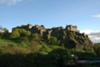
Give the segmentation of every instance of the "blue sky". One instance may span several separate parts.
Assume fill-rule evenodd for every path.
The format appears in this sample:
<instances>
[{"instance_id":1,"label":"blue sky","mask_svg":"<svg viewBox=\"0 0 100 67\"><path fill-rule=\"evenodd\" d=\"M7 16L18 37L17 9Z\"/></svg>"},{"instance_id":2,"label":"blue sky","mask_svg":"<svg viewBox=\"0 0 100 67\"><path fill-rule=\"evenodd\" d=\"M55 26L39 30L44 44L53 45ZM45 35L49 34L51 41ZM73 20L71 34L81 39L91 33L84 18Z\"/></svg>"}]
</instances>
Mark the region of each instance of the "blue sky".
<instances>
[{"instance_id":1,"label":"blue sky","mask_svg":"<svg viewBox=\"0 0 100 67\"><path fill-rule=\"evenodd\" d=\"M100 31L99 29L100 29L100 0L0 0L0 25L9 29L10 30L12 29L10 28L17 26L17 25L28 24L28 23L31 24L37 24L41 25L42 24L46 26L47 27L60 26L64 26L64 27L68 24L77 25L79 29L83 32L83 31L87 33Z\"/></svg>"}]
</instances>

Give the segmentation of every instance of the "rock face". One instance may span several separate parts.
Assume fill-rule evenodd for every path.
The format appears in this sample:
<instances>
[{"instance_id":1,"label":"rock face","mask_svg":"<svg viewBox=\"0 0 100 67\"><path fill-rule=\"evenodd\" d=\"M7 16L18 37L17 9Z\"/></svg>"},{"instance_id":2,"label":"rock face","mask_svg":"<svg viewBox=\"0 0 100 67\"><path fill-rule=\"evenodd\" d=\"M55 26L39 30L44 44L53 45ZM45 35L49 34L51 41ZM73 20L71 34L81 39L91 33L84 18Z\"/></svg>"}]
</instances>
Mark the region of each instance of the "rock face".
<instances>
[{"instance_id":1,"label":"rock face","mask_svg":"<svg viewBox=\"0 0 100 67\"><path fill-rule=\"evenodd\" d=\"M88 47L92 45L92 43L88 37L88 36L83 33L80 33L78 29L77 30L77 26L69 25L66 26L66 28L60 27L56 27L48 29L47 29L42 25L38 26L40 25L35 25L33 26L29 24L28 25L24 25L19 27L14 28L13 30L17 28L20 28L18 29L22 28L27 30L34 34L35 33L39 34L42 40L43 41L47 43L50 43L50 39L53 38L54 38L55 41L56 39L57 44L70 48L75 48Z\"/></svg>"}]
</instances>

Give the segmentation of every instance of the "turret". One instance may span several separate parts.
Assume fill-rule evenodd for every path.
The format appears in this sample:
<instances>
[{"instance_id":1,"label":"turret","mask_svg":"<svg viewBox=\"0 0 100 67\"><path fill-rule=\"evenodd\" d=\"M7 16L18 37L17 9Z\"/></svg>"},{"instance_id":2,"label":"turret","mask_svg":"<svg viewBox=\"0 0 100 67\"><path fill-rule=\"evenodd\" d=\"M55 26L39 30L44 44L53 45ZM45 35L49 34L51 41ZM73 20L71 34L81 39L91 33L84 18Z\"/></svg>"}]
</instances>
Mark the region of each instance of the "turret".
<instances>
[{"instance_id":1,"label":"turret","mask_svg":"<svg viewBox=\"0 0 100 67\"><path fill-rule=\"evenodd\" d=\"M71 31L76 32L78 31L77 26L73 25L67 25L66 28L67 31Z\"/></svg>"}]
</instances>

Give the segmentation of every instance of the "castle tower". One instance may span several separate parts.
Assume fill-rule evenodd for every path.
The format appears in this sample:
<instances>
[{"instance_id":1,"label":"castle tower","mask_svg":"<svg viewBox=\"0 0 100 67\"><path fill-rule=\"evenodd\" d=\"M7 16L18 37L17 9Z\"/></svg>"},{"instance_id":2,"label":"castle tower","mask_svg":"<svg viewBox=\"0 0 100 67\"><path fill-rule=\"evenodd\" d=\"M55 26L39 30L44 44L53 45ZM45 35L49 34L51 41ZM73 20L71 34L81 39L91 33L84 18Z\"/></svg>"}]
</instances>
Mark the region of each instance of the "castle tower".
<instances>
[{"instance_id":1,"label":"castle tower","mask_svg":"<svg viewBox=\"0 0 100 67\"><path fill-rule=\"evenodd\" d=\"M71 31L76 32L78 31L77 26L73 25L67 25L66 28L67 31Z\"/></svg>"}]
</instances>

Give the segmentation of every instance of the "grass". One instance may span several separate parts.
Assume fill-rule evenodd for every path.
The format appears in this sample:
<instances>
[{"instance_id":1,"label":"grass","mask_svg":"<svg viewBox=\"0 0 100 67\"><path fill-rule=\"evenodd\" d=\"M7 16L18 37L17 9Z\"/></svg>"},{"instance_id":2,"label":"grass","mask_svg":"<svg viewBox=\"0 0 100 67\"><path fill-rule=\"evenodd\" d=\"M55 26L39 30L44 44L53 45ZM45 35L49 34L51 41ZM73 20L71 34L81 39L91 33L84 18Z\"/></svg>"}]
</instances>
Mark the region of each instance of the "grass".
<instances>
[{"instance_id":1,"label":"grass","mask_svg":"<svg viewBox=\"0 0 100 67\"><path fill-rule=\"evenodd\" d=\"M18 44L14 42L9 40L1 39L0 40L0 47L7 46L16 46Z\"/></svg>"}]
</instances>

